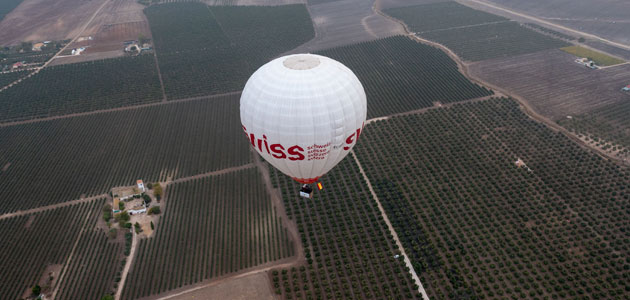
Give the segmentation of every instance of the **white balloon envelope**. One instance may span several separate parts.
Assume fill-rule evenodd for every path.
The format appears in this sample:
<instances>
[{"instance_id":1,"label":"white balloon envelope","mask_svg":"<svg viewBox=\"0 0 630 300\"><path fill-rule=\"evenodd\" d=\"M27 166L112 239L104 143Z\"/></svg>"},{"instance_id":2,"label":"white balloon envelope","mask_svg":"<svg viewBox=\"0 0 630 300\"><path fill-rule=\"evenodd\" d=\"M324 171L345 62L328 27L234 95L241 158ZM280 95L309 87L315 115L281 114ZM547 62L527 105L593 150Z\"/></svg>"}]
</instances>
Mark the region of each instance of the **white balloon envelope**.
<instances>
[{"instance_id":1,"label":"white balloon envelope","mask_svg":"<svg viewBox=\"0 0 630 300\"><path fill-rule=\"evenodd\" d=\"M261 156L276 168L301 183L312 183L330 170L346 156L358 140L365 122L367 109L366 96L363 87L352 71L342 64L334 60L323 56L310 54L297 54L277 58L259 68L248 80L242 93L240 101L240 115L243 129L251 144Z\"/></svg>"}]
</instances>

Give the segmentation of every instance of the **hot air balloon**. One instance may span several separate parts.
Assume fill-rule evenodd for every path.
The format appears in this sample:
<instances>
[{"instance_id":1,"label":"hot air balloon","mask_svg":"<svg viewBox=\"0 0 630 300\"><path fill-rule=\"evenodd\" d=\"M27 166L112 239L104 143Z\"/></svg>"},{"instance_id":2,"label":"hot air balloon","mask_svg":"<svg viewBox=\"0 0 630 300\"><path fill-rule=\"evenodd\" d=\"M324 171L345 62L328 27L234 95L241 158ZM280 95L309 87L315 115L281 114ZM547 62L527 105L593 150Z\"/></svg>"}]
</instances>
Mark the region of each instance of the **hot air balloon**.
<instances>
[{"instance_id":1,"label":"hot air balloon","mask_svg":"<svg viewBox=\"0 0 630 300\"><path fill-rule=\"evenodd\" d=\"M297 54L277 58L260 67L248 80L240 98L240 114L242 127L251 145L263 158L280 171L303 184L305 188L330 170L344 158L357 142L365 123L367 109L365 92L360 82L351 70L339 62L324 56L309 54Z\"/></svg>"}]
</instances>

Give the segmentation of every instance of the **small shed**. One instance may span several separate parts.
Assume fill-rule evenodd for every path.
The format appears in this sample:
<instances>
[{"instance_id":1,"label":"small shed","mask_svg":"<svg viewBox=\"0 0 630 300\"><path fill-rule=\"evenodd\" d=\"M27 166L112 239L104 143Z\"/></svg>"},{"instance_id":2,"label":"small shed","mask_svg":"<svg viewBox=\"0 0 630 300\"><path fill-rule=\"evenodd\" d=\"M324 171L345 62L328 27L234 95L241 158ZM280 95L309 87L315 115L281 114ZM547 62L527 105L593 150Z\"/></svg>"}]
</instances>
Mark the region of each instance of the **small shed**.
<instances>
[{"instance_id":1,"label":"small shed","mask_svg":"<svg viewBox=\"0 0 630 300\"><path fill-rule=\"evenodd\" d=\"M137 185L138 189L139 189L143 192L145 192L145 188L143 182L144 181L140 179L138 180L137 181Z\"/></svg>"}]
</instances>

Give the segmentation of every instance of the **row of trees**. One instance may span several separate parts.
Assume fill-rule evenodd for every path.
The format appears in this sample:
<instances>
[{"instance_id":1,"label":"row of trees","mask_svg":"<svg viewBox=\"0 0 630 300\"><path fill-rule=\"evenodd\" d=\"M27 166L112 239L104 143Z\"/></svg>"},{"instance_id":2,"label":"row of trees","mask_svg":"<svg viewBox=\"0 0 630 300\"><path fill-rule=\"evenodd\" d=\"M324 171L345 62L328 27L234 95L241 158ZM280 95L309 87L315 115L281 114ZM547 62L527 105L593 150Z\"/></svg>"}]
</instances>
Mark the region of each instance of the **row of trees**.
<instances>
[{"instance_id":1,"label":"row of trees","mask_svg":"<svg viewBox=\"0 0 630 300\"><path fill-rule=\"evenodd\" d=\"M283 198L288 215L296 222L306 257L306 265L287 269L272 270L271 278L273 291L284 299L408 299L421 298L398 250L374 200L353 161L347 158L323 178L324 189L315 193L313 199L305 199L298 196L299 185L286 176L273 169L271 173L273 185L282 191Z\"/></svg>"},{"instance_id":2,"label":"row of trees","mask_svg":"<svg viewBox=\"0 0 630 300\"><path fill-rule=\"evenodd\" d=\"M134 184L138 177L150 182L164 181L168 178L180 178L245 164L251 160L247 138L243 138L238 115L238 95L210 100L193 101L122 111L0 128L0 170L10 163L6 171L0 171L0 180L3 184L0 194L3 204L0 208L1 213L47 205L78 198L83 194L90 195L104 194L114 186L126 186Z\"/></svg>"},{"instance_id":3,"label":"row of trees","mask_svg":"<svg viewBox=\"0 0 630 300\"><path fill-rule=\"evenodd\" d=\"M535 122L522 112L515 101L508 99L493 99L486 101L458 105L448 108L376 122L367 126L355 150L404 246L432 299L467 298L472 299L536 298L581 299L624 299L630 295L630 286L626 280L630 275L630 240L626 229L630 221L627 187L630 177L628 171L581 148L566 137Z\"/></svg>"},{"instance_id":4,"label":"row of trees","mask_svg":"<svg viewBox=\"0 0 630 300\"><path fill-rule=\"evenodd\" d=\"M28 119L104 109L158 101L162 98L159 80L154 58L150 55L141 55L134 57L127 57L48 67L38 73L16 85L0 93L0 104L3 108L0 112L0 122Z\"/></svg>"},{"instance_id":5,"label":"row of trees","mask_svg":"<svg viewBox=\"0 0 630 300\"><path fill-rule=\"evenodd\" d=\"M99 199L93 201L22 216L7 218L0 221L0 236L3 241L0 245L0 252L3 258L0 262L0 272L3 276L3 283L0 287L0 294L9 299L18 299L28 290L39 283L41 278L48 275L43 273L49 265L61 264L60 272L66 273L60 285L58 297L64 299L81 299L96 298L110 289L113 282L113 276L106 268L115 262L115 254L122 251L120 244L108 244L106 235L100 230L93 229L100 216L100 210L106 199ZM80 239L73 257L73 263L69 266L65 264L77 239ZM53 286L41 285L40 292L48 293L52 291ZM51 276L58 279L61 273L56 273ZM69 297L59 297L59 295L72 295Z\"/></svg>"},{"instance_id":6,"label":"row of trees","mask_svg":"<svg viewBox=\"0 0 630 300\"><path fill-rule=\"evenodd\" d=\"M458 71L457 64L439 49L422 44L403 36L393 37L320 51L319 54L333 58L345 64L357 75L363 86L367 95L368 105L368 118L372 118L410 111L433 106L435 102L448 103L491 95L492 91L471 82Z\"/></svg>"},{"instance_id":7,"label":"row of trees","mask_svg":"<svg viewBox=\"0 0 630 300\"><path fill-rule=\"evenodd\" d=\"M271 59L311 39L314 33L310 17L304 5L292 5L267 7L261 6L244 6L208 7L205 3L181 2L148 6L144 11L149 21L168 98L173 99L240 91L249 77L257 68Z\"/></svg>"},{"instance_id":8,"label":"row of trees","mask_svg":"<svg viewBox=\"0 0 630 300\"><path fill-rule=\"evenodd\" d=\"M123 295L123 299L134 299L168 291L179 287L294 255L293 242L289 240L284 226L272 205L271 200L256 169L252 168L224 175L213 176L175 184L168 187L168 199L166 208L159 227L151 238L140 240L134 264L128 277Z\"/></svg>"}]
</instances>

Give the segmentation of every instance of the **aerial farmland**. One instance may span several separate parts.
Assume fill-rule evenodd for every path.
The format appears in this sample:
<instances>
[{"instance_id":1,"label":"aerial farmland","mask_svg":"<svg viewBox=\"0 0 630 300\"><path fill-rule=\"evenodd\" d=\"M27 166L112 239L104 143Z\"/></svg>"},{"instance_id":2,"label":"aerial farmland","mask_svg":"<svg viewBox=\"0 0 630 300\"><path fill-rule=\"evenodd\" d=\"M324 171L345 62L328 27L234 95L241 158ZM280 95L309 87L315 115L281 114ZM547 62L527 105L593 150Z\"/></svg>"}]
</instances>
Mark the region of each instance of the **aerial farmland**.
<instances>
[{"instance_id":1,"label":"aerial farmland","mask_svg":"<svg viewBox=\"0 0 630 300\"><path fill-rule=\"evenodd\" d=\"M626 3L589 1L435 0L194 0L62 0L52 5L44 0L13 0L0 4L0 247L2 299L630 299L630 168L630 42L624 34L630 19ZM245 100L263 103L248 112Z\"/></svg>"}]
</instances>

